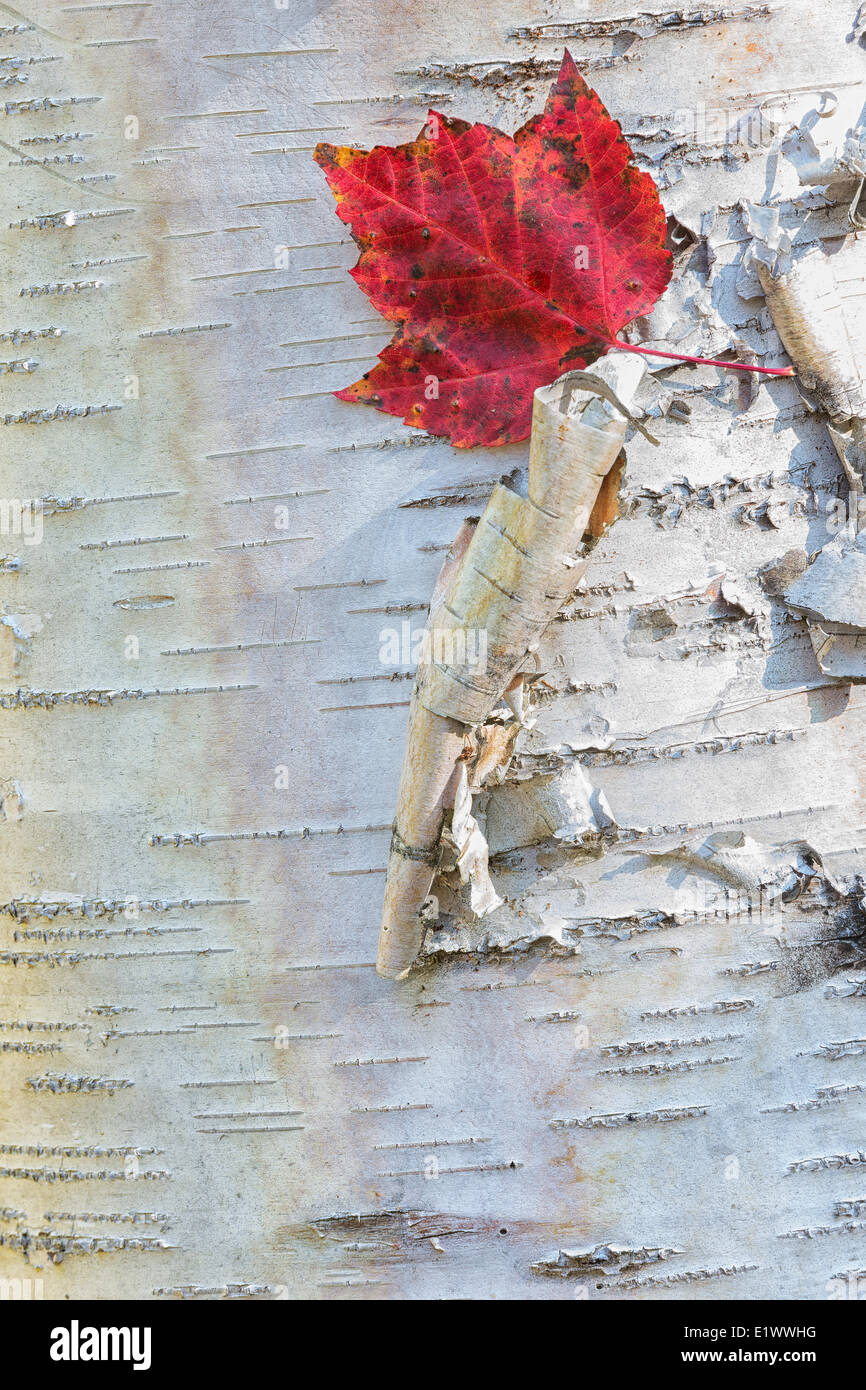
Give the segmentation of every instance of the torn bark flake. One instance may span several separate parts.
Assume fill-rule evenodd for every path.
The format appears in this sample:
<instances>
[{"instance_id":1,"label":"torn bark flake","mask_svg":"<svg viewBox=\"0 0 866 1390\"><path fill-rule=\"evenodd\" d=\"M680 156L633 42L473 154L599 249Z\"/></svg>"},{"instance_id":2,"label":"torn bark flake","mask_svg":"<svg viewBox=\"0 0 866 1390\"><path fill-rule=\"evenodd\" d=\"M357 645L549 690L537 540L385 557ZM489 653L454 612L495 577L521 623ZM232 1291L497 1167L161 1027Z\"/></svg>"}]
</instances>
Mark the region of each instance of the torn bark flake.
<instances>
[{"instance_id":1,"label":"torn bark flake","mask_svg":"<svg viewBox=\"0 0 866 1390\"><path fill-rule=\"evenodd\" d=\"M477 821L472 814L472 795L469 787L465 763L460 769L457 787L455 792L450 831L450 836L456 852L456 864L462 883L470 883L470 909L475 915L480 917L500 906L501 902L489 878L487 843Z\"/></svg>"},{"instance_id":2,"label":"torn bark flake","mask_svg":"<svg viewBox=\"0 0 866 1390\"><path fill-rule=\"evenodd\" d=\"M808 617L852 628L866 634L866 532L857 532L850 544L837 538L823 547L810 566L795 579L785 591L788 604Z\"/></svg>"},{"instance_id":3,"label":"torn bark flake","mask_svg":"<svg viewBox=\"0 0 866 1390\"><path fill-rule=\"evenodd\" d=\"M864 184L866 180L866 126L861 122L847 131L841 150L823 158L808 126L804 122L787 133L781 144L782 151L796 167L802 185L827 185L828 197L845 196L845 189L835 189L833 185L848 185L847 196L851 200L848 212L848 223L854 230L862 230L866 225L862 204Z\"/></svg>"},{"instance_id":4,"label":"torn bark flake","mask_svg":"<svg viewBox=\"0 0 866 1390\"><path fill-rule=\"evenodd\" d=\"M486 61L462 62L432 61L414 68L402 70L401 75L429 79L468 82L476 86L498 88L512 84L555 77L560 68L561 54L553 58L530 56L520 59L494 59ZM632 61L628 55L613 55L605 57L582 56L576 60L580 72L591 72L613 68Z\"/></svg>"},{"instance_id":5,"label":"torn bark flake","mask_svg":"<svg viewBox=\"0 0 866 1390\"><path fill-rule=\"evenodd\" d=\"M511 31L514 38L537 38L560 39L602 37L629 34L641 38L646 38L668 31L678 31L739 21L745 22L769 18L779 6L764 4L739 7L692 9L680 9L665 11L640 11L628 16L569 22L548 22L519 27Z\"/></svg>"},{"instance_id":6,"label":"torn bark flake","mask_svg":"<svg viewBox=\"0 0 866 1390\"><path fill-rule=\"evenodd\" d=\"M534 1273L545 1276L564 1278L591 1278L632 1273L636 1269L664 1261L683 1254L683 1250L676 1247L644 1247L635 1249L614 1245L600 1245L592 1249L583 1251L559 1250L556 1257L535 1262L532 1267Z\"/></svg>"},{"instance_id":7,"label":"torn bark flake","mask_svg":"<svg viewBox=\"0 0 866 1390\"><path fill-rule=\"evenodd\" d=\"M652 360L631 410L662 444L630 437L617 521L569 571L569 593L513 689L498 693L480 724L434 724L433 778L451 778L485 841L498 908L475 916L446 797L434 865L404 861L421 879L419 966L398 990L375 974L375 945L416 659L383 659L381 629L422 631L436 573L466 515L480 516L497 486L526 495L526 447L466 451L332 398L352 356L364 372L389 334L345 272L351 260L305 147L321 137L369 147L411 139L429 106L509 131L523 123L569 34L639 161L662 188L675 279L656 313L628 328L634 344L773 366L788 362L756 269L739 297L745 204L775 207L796 267L811 247L828 259L855 369L866 352L857 167L841 167L862 107L862 6L725 0L463 5L367 7L362 24L355 0L304 0L309 21L279 38L270 5L222 15L219 46L238 56L203 60L201 7L175 0L151 30L129 5L62 16L69 43L8 22L9 71L31 78L24 104L7 91L14 144L2 189L9 306L0 336L6 427L3 497L42 496L43 543L0 516L0 617L0 645L17 666L0 684L0 1056L8 1083L0 1172L0 1283L37 1275L46 1299L337 1300L809 1300L862 1295L866 1175L863 691L855 685L860 637L787 601L827 544L845 565L862 445L857 418L831 420L812 389L779 379L755 395L738 373ZM109 182L48 196L54 170L115 179L120 217L89 217ZM121 399L125 410L70 417L69 410ZM145 116L137 154L119 115ZM106 1245L104 1236L165 1241L165 1248ZM820 341L840 350L833 309ZM63 62L16 66L23 58L63 52ZM89 1091L85 1078L135 1084Z\"/></svg>"}]
</instances>

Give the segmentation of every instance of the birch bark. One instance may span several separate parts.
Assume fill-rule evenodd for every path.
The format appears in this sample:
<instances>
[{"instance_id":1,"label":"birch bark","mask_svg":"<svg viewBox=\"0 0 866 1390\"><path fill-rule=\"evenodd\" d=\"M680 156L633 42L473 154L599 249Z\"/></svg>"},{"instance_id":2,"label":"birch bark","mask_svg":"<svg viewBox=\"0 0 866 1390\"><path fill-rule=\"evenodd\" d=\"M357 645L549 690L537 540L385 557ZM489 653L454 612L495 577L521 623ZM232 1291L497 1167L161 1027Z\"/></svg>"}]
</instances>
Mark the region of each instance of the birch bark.
<instances>
[{"instance_id":1,"label":"birch bark","mask_svg":"<svg viewBox=\"0 0 866 1390\"><path fill-rule=\"evenodd\" d=\"M346 274L355 259L310 151L319 139L393 144L417 132L430 105L514 130L540 103L566 42L660 186L679 227L676 284L637 335L676 351L786 361L764 299L736 289L748 235L739 202L776 206L796 245L827 255L856 362L863 363L861 236L848 229L847 203L801 187L784 138L801 119L830 158L864 104L852 4L757 6L657 20L610 1L581 5L337 0L70 7L34 0L2 8L3 243L0 596L0 1067L0 1279L41 1279L44 1297L349 1298L845 1297L863 1264L863 703L860 685L821 672L803 618L783 598L797 559L823 548L845 483L825 423L784 379L751 391L734 373L663 365L643 400L661 448L632 439L621 489L625 510L542 645L534 729L522 733L508 777L477 806L503 906L477 923L454 874L438 883L441 917L420 969L399 985L375 975L376 941L413 670L411 660L381 661L391 637L420 629L440 562L467 514L480 514L501 475L526 464L526 446L466 453L329 394L361 373L390 335ZM33 523L10 504L38 499Z\"/></svg>"}]
</instances>

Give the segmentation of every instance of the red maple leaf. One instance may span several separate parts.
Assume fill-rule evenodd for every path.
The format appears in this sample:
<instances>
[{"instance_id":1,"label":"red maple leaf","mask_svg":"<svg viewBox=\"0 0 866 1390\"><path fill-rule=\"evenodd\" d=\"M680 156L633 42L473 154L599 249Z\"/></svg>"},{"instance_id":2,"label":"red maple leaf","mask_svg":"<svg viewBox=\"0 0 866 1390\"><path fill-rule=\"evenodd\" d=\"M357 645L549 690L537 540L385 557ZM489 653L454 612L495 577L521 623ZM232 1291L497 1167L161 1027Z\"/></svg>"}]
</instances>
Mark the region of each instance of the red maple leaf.
<instances>
[{"instance_id":1,"label":"red maple leaf","mask_svg":"<svg viewBox=\"0 0 866 1390\"><path fill-rule=\"evenodd\" d=\"M664 249L665 215L652 177L638 170L625 137L567 54L544 109L511 138L494 128L430 113L426 127L412 143L368 151L320 143L314 152L362 254L351 274L379 312L398 327L376 366L356 383L336 393L342 400L367 402L462 447L519 441L529 435L533 391L570 368L584 367L604 352L624 325L650 310L671 278L672 256Z\"/></svg>"}]
</instances>

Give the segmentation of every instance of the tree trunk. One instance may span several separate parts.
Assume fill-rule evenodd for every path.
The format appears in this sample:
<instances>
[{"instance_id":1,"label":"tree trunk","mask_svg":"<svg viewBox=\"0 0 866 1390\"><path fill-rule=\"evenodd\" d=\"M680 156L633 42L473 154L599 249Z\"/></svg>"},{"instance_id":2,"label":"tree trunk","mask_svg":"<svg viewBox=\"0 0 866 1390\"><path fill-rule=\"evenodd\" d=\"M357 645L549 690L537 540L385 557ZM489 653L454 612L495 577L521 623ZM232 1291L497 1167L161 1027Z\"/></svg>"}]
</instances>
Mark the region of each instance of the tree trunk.
<instances>
[{"instance_id":1,"label":"tree trunk","mask_svg":"<svg viewBox=\"0 0 866 1390\"><path fill-rule=\"evenodd\" d=\"M810 138L831 159L862 107L862 54L850 4L762 6L623 19L619 0L544 5L321 1L66 7L32 0L25 15L3 7L4 277L2 391L0 973L4 1097L0 1160L0 1280L36 1280L45 1299L111 1298L820 1298L849 1285L859 1267L863 1180L863 698L856 684L820 669L803 611L787 604L783 588L832 537L827 506L849 494L822 413L810 413L792 380L752 386L740 373L659 363L643 397L661 446L629 438L620 519L596 546L585 579L545 637L534 715L503 784L478 803L502 907L478 922L451 876L435 885L441 911L418 967L400 984L376 976L376 941L412 680L411 647L447 546L504 474L527 463L528 445L462 451L330 393L362 375L390 334L347 274L357 256L310 151L319 139L367 146L411 139L432 107L512 131L541 106L566 44L661 187L677 251L673 286L634 338L677 352L787 362L761 292L742 297L743 200L779 206L783 227L829 256L845 322L862 350L861 240L845 221L850 199L802 190L797 171ZM590 831L579 815L587 779L606 799L617 825Z\"/></svg>"}]
</instances>

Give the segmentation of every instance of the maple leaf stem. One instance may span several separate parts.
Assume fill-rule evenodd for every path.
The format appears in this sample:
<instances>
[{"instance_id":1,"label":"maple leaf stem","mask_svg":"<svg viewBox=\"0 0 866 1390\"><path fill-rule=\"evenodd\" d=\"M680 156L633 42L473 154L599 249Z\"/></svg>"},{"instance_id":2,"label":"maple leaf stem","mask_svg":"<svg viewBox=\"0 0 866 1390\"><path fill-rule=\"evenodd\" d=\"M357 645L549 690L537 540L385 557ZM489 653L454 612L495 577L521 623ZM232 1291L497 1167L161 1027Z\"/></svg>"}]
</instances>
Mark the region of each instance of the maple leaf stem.
<instances>
[{"instance_id":1,"label":"maple leaf stem","mask_svg":"<svg viewBox=\"0 0 866 1390\"><path fill-rule=\"evenodd\" d=\"M687 363L716 366L727 369L784 377L791 377L795 375L795 367L773 368L760 366L680 354L626 344L618 340L611 340L610 346L642 355L655 356Z\"/></svg>"}]
</instances>

